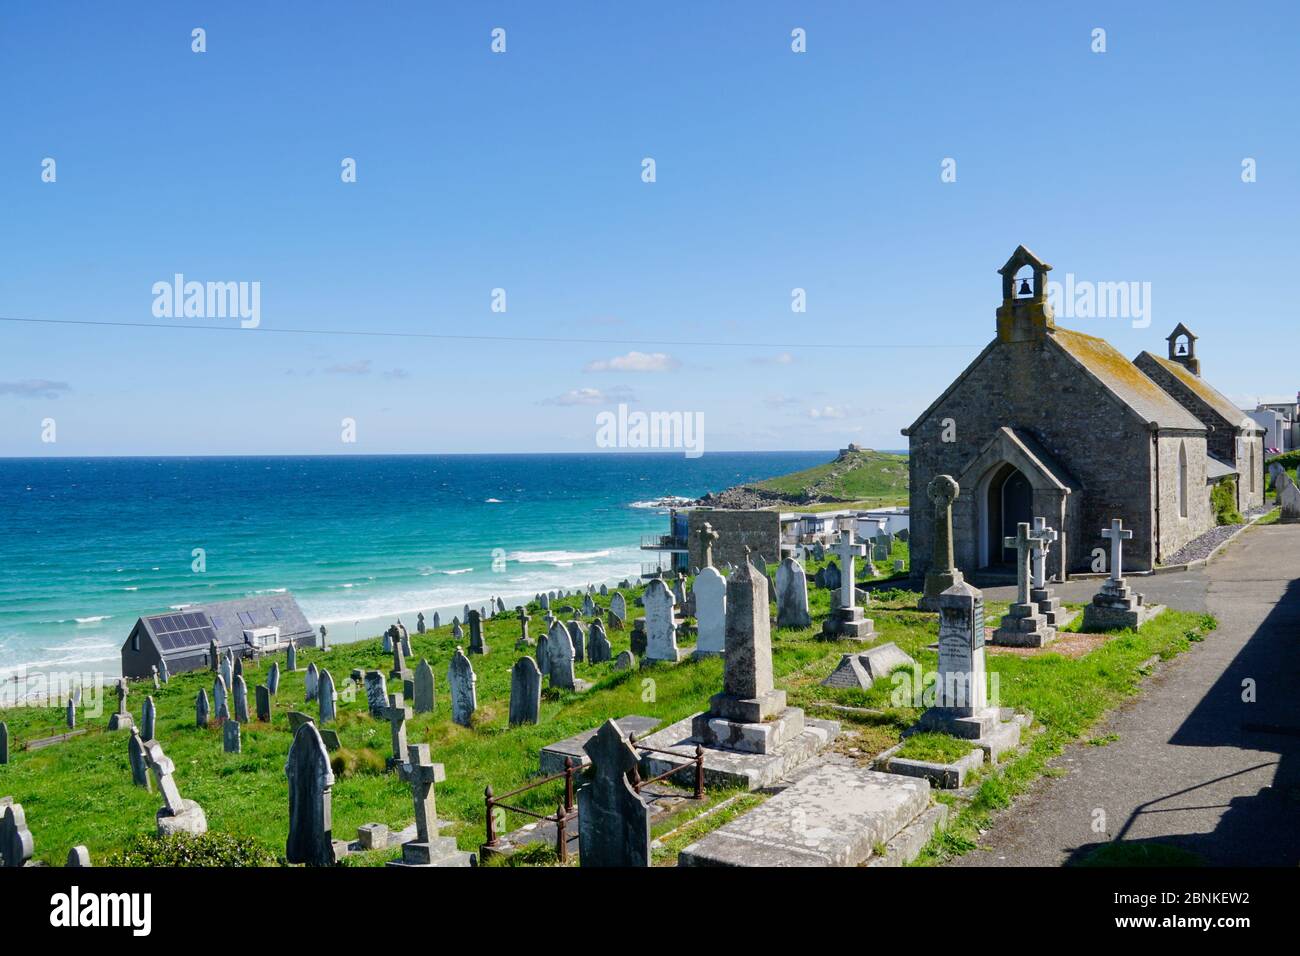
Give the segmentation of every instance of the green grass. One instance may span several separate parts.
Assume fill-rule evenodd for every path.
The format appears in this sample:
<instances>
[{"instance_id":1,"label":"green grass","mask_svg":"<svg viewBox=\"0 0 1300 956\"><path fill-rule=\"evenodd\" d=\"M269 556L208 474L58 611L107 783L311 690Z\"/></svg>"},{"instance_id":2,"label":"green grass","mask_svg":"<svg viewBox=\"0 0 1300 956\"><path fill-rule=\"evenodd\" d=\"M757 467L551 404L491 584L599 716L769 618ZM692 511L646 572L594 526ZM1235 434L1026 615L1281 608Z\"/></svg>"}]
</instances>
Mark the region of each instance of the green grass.
<instances>
[{"instance_id":1,"label":"green grass","mask_svg":"<svg viewBox=\"0 0 1300 956\"><path fill-rule=\"evenodd\" d=\"M750 486L760 490L780 494L796 501L847 502L868 499L905 502L908 496L908 456L885 453L864 449L847 451L832 462L801 471L758 482Z\"/></svg>"},{"instance_id":2,"label":"green grass","mask_svg":"<svg viewBox=\"0 0 1300 956\"><path fill-rule=\"evenodd\" d=\"M971 743L943 733L918 733L905 739L900 750L894 755L901 758L944 764L952 763L968 755L973 748Z\"/></svg>"}]
</instances>

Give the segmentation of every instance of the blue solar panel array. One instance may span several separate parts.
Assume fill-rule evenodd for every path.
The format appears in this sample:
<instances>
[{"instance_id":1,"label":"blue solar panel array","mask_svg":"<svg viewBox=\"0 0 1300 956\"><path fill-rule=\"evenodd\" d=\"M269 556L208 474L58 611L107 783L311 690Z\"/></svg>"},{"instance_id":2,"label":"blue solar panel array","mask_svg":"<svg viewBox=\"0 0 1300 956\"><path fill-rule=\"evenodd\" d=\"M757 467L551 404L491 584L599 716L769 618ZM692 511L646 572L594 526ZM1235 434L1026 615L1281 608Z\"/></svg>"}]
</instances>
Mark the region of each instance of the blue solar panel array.
<instances>
[{"instance_id":1,"label":"blue solar panel array","mask_svg":"<svg viewBox=\"0 0 1300 956\"><path fill-rule=\"evenodd\" d=\"M178 612L173 614L157 615L149 618L149 624L164 651L197 646L206 646L217 637L206 615L201 612Z\"/></svg>"}]
</instances>

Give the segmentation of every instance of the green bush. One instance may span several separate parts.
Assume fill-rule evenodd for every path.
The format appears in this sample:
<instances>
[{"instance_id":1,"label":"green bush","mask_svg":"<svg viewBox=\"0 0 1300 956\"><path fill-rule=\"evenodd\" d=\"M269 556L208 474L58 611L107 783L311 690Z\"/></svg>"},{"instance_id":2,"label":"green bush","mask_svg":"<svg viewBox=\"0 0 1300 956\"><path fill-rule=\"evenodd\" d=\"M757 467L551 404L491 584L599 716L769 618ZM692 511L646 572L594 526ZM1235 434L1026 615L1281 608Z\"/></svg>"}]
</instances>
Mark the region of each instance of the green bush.
<instances>
[{"instance_id":1,"label":"green bush","mask_svg":"<svg viewBox=\"0 0 1300 956\"><path fill-rule=\"evenodd\" d=\"M1267 459L1265 465L1270 465L1275 462L1282 464L1287 470L1293 470L1300 466L1300 450L1294 450Z\"/></svg>"},{"instance_id":2,"label":"green bush","mask_svg":"<svg viewBox=\"0 0 1300 956\"><path fill-rule=\"evenodd\" d=\"M1245 519L1237 509L1236 504L1236 479L1228 478L1214 485L1211 495L1211 505L1218 525L1232 525L1245 523Z\"/></svg>"},{"instance_id":3,"label":"green bush","mask_svg":"<svg viewBox=\"0 0 1300 956\"><path fill-rule=\"evenodd\" d=\"M103 865L109 867L264 867L276 865L276 860L270 853L251 839L235 837L226 833L211 832L197 836L180 833L170 837L147 834L138 836L123 849L107 856Z\"/></svg>"}]
</instances>

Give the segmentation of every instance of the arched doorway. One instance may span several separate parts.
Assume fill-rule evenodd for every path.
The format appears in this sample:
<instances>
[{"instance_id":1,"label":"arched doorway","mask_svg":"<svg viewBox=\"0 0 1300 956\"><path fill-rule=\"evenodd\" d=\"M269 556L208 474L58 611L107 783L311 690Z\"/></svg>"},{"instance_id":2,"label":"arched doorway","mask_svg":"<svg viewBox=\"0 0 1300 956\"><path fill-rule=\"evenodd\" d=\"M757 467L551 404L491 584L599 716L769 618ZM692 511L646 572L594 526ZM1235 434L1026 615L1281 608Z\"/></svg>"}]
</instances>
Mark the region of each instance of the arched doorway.
<instances>
[{"instance_id":1,"label":"arched doorway","mask_svg":"<svg viewBox=\"0 0 1300 956\"><path fill-rule=\"evenodd\" d=\"M1005 463L996 470L987 486L986 499L983 503L985 540L983 552L987 557L987 566L1014 566L1016 558L1015 549L1004 548L1004 538L1016 536L1018 523L1032 523L1032 486L1026 476L1013 465Z\"/></svg>"}]
</instances>

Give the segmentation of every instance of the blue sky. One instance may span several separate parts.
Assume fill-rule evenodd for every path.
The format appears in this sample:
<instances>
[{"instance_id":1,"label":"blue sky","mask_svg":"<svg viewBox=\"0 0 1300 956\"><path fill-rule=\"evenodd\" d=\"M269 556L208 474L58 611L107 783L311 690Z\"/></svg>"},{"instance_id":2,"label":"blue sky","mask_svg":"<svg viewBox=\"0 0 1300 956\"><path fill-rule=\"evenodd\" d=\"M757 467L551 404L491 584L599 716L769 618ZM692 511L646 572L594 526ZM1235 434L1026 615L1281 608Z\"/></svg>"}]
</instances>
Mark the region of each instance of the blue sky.
<instances>
[{"instance_id":1,"label":"blue sky","mask_svg":"<svg viewBox=\"0 0 1300 956\"><path fill-rule=\"evenodd\" d=\"M703 413L706 450L905 446L899 433L993 336L999 266L1020 242L1078 280L1151 283L1150 327L1121 318L1058 320L1109 339L1127 354L1163 350L1165 334L1180 320L1198 333L1204 375L1237 401L1293 394L1297 209L1296 7L1286 4L653 3L51 3L0 8L0 317L155 324L168 328L0 322L0 455L593 451L596 414L626 400L632 409ZM260 282L261 328L235 331L233 319L155 319L151 286L178 273L191 280ZM404 332L480 339L285 333L276 329ZM357 443L340 443L342 418L357 420ZM41 443L42 419L56 419L58 443ZM793 288L807 289L807 313L790 311ZM207 30L207 53L191 52L192 28ZM340 182L343 158L356 159L357 183ZM791 52L793 28L807 30L807 53ZM506 53L491 52L491 30L506 30ZM507 312L491 311L492 289L506 289ZM1257 161L1257 182L1242 183L1243 158ZM956 159L957 181L941 182L943 159ZM1095 27L1106 29L1106 53L1091 52ZM657 182L642 182L643 158L655 159ZM41 182L44 158L56 160L57 181Z\"/></svg>"}]
</instances>

